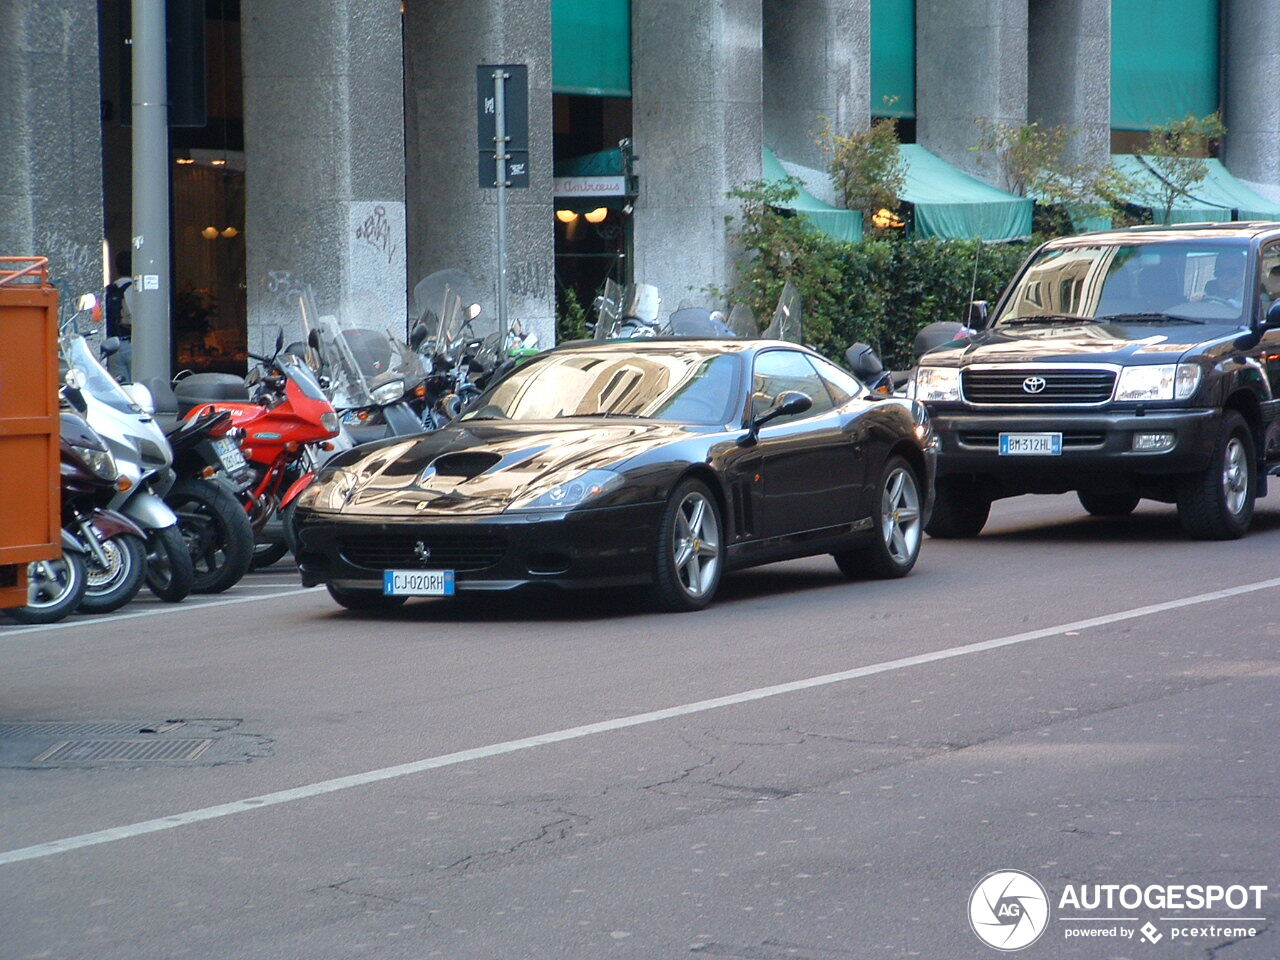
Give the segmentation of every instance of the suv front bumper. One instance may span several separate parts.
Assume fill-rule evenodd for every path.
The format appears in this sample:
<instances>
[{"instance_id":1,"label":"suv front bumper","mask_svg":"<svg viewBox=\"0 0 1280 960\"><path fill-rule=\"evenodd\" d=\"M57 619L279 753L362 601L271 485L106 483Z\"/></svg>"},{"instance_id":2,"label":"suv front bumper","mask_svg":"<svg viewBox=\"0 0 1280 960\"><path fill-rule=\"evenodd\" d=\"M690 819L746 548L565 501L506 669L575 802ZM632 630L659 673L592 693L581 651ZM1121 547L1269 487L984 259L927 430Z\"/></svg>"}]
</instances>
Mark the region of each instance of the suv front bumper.
<instances>
[{"instance_id":1,"label":"suv front bumper","mask_svg":"<svg viewBox=\"0 0 1280 960\"><path fill-rule=\"evenodd\" d=\"M954 409L930 410L933 427L941 442L938 460L938 477L961 475L992 477L1012 481L1049 481L1065 489L1075 489L1092 480L1168 476L1202 471L1208 467L1220 430L1222 411L1213 408L1199 409L1149 410L1141 417L1133 411L983 411ZM1005 456L999 455L999 433L1063 433L1062 455ZM1173 433L1173 445L1163 451L1135 451L1134 436L1140 433Z\"/></svg>"}]
</instances>

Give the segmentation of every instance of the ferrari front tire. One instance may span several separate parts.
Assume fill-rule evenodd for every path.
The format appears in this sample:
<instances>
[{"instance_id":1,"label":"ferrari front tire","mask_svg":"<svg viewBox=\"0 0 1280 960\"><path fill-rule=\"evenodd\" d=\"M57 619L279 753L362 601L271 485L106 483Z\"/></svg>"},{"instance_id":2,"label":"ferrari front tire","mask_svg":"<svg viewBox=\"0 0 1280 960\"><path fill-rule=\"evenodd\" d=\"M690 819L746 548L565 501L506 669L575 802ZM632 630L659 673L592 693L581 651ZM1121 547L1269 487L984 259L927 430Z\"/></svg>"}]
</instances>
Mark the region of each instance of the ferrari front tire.
<instances>
[{"instance_id":1,"label":"ferrari front tire","mask_svg":"<svg viewBox=\"0 0 1280 960\"><path fill-rule=\"evenodd\" d=\"M654 558L655 599L662 609L674 612L694 611L706 607L714 597L723 576L726 547L719 508L713 492L700 480L689 478L680 483L669 497L658 532Z\"/></svg>"},{"instance_id":2,"label":"ferrari front tire","mask_svg":"<svg viewBox=\"0 0 1280 960\"><path fill-rule=\"evenodd\" d=\"M338 587L330 584L326 587L333 600L343 607L352 611L369 613L390 612L402 606L407 598L403 596L388 596L377 590L369 589L354 589Z\"/></svg>"}]
</instances>

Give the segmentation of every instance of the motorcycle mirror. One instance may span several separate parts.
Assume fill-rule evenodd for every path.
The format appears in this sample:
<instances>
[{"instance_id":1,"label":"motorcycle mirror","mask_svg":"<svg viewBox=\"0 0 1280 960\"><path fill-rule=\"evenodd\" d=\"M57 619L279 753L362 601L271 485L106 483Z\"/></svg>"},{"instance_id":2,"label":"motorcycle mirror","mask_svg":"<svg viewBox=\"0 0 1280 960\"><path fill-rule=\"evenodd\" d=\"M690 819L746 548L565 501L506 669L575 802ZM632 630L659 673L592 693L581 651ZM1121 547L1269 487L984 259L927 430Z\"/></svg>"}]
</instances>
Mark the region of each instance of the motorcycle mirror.
<instances>
[{"instance_id":1,"label":"motorcycle mirror","mask_svg":"<svg viewBox=\"0 0 1280 960\"><path fill-rule=\"evenodd\" d=\"M468 320L473 320L481 314L482 310L481 305L477 303L473 303L467 307L465 313Z\"/></svg>"},{"instance_id":2,"label":"motorcycle mirror","mask_svg":"<svg viewBox=\"0 0 1280 960\"><path fill-rule=\"evenodd\" d=\"M77 301L77 311L86 312L95 309L98 303L96 296L91 293L87 293L80 296Z\"/></svg>"},{"instance_id":3,"label":"motorcycle mirror","mask_svg":"<svg viewBox=\"0 0 1280 960\"><path fill-rule=\"evenodd\" d=\"M104 358L109 357L119 351L121 344L120 338L113 336L103 341L100 347L100 355Z\"/></svg>"},{"instance_id":4,"label":"motorcycle mirror","mask_svg":"<svg viewBox=\"0 0 1280 960\"><path fill-rule=\"evenodd\" d=\"M427 327L422 323L417 323L410 332L409 345L416 351L425 341L429 334Z\"/></svg>"},{"instance_id":5,"label":"motorcycle mirror","mask_svg":"<svg viewBox=\"0 0 1280 960\"><path fill-rule=\"evenodd\" d=\"M307 341L308 346L313 350L319 351L320 341L319 334L316 329L311 329L308 334Z\"/></svg>"},{"instance_id":6,"label":"motorcycle mirror","mask_svg":"<svg viewBox=\"0 0 1280 960\"><path fill-rule=\"evenodd\" d=\"M278 355L282 350L284 343L283 327L278 328L277 336L275 342L275 353Z\"/></svg>"},{"instance_id":7,"label":"motorcycle mirror","mask_svg":"<svg viewBox=\"0 0 1280 960\"><path fill-rule=\"evenodd\" d=\"M845 358L851 371L860 379L865 380L871 379L883 372L883 364L871 346L860 342L852 345L845 351Z\"/></svg>"}]
</instances>

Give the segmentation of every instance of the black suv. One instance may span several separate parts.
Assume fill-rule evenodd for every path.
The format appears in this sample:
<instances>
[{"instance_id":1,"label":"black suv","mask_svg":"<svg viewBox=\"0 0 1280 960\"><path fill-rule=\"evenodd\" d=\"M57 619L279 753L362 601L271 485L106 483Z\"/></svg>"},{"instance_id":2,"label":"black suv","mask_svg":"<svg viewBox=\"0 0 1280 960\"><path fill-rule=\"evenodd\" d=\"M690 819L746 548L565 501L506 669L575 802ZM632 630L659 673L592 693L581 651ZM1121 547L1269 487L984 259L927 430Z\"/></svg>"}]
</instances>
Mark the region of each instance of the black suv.
<instances>
[{"instance_id":1,"label":"black suv","mask_svg":"<svg viewBox=\"0 0 1280 960\"><path fill-rule=\"evenodd\" d=\"M1265 492L1266 476L1280 466L1280 223L1251 222L1138 228L1056 239L1035 250L988 317L985 303L972 304L969 325L978 331L923 355L908 392L928 406L940 442L936 504L927 532L936 537L973 537L983 528L993 499L1023 494L1077 492L1086 511L1110 517L1131 512L1142 497L1177 504L1181 524L1194 538L1223 539L1243 536L1251 521L1255 498Z\"/></svg>"}]
</instances>

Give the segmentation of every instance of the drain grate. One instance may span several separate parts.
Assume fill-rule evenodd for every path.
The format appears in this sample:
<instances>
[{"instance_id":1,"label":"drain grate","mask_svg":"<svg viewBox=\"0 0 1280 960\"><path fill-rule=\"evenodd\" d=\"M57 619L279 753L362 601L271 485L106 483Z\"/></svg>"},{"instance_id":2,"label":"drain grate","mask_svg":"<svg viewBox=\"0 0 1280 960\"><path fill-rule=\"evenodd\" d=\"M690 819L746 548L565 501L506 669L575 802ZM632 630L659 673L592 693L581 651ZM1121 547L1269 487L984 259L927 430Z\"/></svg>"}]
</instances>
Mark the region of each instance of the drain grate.
<instances>
[{"instance_id":1,"label":"drain grate","mask_svg":"<svg viewBox=\"0 0 1280 960\"><path fill-rule=\"evenodd\" d=\"M111 738L133 736L143 733L162 733L170 731L182 725L184 721L17 721L0 723L0 739Z\"/></svg>"},{"instance_id":2,"label":"drain grate","mask_svg":"<svg viewBox=\"0 0 1280 960\"><path fill-rule=\"evenodd\" d=\"M203 738L176 738L167 740L144 740L98 739L64 740L40 753L31 761L35 763L96 762L190 761L198 758L214 743L213 739Z\"/></svg>"}]
</instances>

